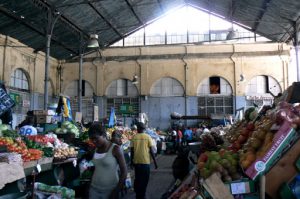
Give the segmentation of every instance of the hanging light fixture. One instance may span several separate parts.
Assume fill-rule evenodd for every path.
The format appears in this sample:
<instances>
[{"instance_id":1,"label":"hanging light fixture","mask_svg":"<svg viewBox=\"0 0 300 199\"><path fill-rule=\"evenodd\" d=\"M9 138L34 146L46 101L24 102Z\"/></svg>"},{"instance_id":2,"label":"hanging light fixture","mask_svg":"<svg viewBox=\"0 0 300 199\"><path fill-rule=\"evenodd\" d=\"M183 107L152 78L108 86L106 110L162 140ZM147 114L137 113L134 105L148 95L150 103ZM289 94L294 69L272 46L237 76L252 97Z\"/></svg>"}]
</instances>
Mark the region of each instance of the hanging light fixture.
<instances>
[{"instance_id":1,"label":"hanging light fixture","mask_svg":"<svg viewBox=\"0 0 300 199\"><path fill-rule=\"evenodd\" d=\"M91 33L90 38L87 45L88 48L98 48L99 47L98 36L97 34L92 34Z\"/></svg>"},{"instance_id":2,"label":"hanging light fixture","mask_svg":"<svg viewBox=\"0 0 300 199\"><path fill-rule=\"evenodd\" d=\"M138 76L135 74L133 77L132 84L138 84Z\"/></svg>"}]
</instances>

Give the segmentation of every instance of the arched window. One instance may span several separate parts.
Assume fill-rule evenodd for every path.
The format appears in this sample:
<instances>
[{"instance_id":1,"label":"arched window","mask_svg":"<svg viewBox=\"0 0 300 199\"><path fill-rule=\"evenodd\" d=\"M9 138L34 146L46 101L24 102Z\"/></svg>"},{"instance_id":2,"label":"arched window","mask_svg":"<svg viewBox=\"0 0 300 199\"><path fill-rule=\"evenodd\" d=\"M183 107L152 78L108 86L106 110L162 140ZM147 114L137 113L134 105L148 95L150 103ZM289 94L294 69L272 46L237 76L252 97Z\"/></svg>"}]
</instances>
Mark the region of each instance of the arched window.
<instances>
[{"instance_id":1,"label":"arched window","mask_svg":"<svg viewBox=\"0 0 300 199\"><path fill-rule=\"evenodd\" d=\"M23 69L19 68L11 72L10 79L9 93L12 98L13 98L15 102L15 106L13 108L13 117L16 119L13 119L13 127L21 123L25 116L31 105L31 97L30 92L29 77Z\"/></svg>"},{"instance_id":2,"label":"arched window","mask_svg":"<svg viewBox=\"0 0 300 199\"><path fill-rule=\"evenodd\" d=\"M107 116L109 116L111 111L111 107L114 107L116 116L121 117L125 116L129 118L133 118L138 116L139 112L139 105L138 90L136 86L129 80L125 79L119 79L112 81L109 85L106 90L107 102ZM126 122L129 123L131 122Z\"/></svg>"},{"instance_id":3,"label":"arched window","mask_svg":"<svg viewBox=\"0 0 300 199\"><path fill-rule=\"evenodd\" d=\"M106 90L106 96L109 97L127 96L134 97L138 96L138 92L137 88L130 80L124 79L117 79L119 80L115 80L110 83Z\"/></svg>"},{"instance_id":4,"label":"arched window","mask_svg":"<svg viewBox=\"0 0 300 199\"><path fill-rule=\"evenodd\" d=\"M233 114L233 101L232 90L231 86L228 81L221 77L216 76L212 76L203 80L199 85L197 89L198 103L198 114L202 116L208 116L213 114L222 115Z\"/></svg>"},{"instance_id":5,"label":"arched window","mask_svg":"<svg viewBox=\"0 0 300 199\"><path fill-rule=\"evenodd\" d=\"M77 80L70 82L67 86L64 93L66 95L72 97L78 96L78 80ZM93 88L91 84L87 81L86 80L82 80L82 96L90 97L93 96Z\"/></svg>"},{"instance_id":6,"label":"arched window","mask_svg":"<svg viewBox=\"0 0 300 199\"><path fill-rule=\"evenodd\" d=\"M250 107L254 105L254 103L259 106L266 105L271 105L273 102L274 97L272 96L277 96L278 94L282 92L281 86L277 80L270 76L260 75L261 76L256 76L251 79L247 85L245 95L246 93L246 107Z\"/></svg>"},{"instance_id":7,"label":"arched window","mask_svg":"<svg viewBox=\"0 0 300 199\"><path fill-rule=\"evenodd\" d=\"M17 69L11 74L10 83L10 87L14 89L25 91L29 91L29 82L27 77L25 73L22 69Z\"/></svg>"},{"instance_id":8,"label":"arched window","mask_svg":"<svg viewBox=\"0 0 300 199\"><path fill-rule=\"evenodd\" d=\"M178 96L183 96L184 94L184 89L181 83L177 80L173 78L168 77L164 77L156 81L152 86L150 90L150 95L156 97L156 96L159 97Z\"/></svg>"}]
</instances>

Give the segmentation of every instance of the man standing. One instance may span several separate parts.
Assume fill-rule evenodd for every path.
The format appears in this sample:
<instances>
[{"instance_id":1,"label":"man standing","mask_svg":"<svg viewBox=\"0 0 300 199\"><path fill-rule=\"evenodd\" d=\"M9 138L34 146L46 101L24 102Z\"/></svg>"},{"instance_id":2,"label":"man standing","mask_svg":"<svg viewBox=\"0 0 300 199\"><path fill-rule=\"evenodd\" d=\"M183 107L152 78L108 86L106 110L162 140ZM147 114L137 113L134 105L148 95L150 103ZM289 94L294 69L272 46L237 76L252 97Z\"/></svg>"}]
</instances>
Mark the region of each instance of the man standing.
<instances>
[{"instance_id":1,"label":"man standing","mask_svg":"<svg viewBox=\"0 0 300 199\"><path fill-rule=\"evenodd\" d=\"M155 156L153 150L153 143L150 136L144 132L146 128L145 126L146 125L141 122L140 121L137 125L137 131L139 133L135 135L131 141L131 162L134 167L135 171L135 175L134 188L136 195L136 199L145 199L146 191L150 175L150 154L152 158L155 166L155 169L157 169L157 164L155 158Z\"/></svg>"}]
</instances>

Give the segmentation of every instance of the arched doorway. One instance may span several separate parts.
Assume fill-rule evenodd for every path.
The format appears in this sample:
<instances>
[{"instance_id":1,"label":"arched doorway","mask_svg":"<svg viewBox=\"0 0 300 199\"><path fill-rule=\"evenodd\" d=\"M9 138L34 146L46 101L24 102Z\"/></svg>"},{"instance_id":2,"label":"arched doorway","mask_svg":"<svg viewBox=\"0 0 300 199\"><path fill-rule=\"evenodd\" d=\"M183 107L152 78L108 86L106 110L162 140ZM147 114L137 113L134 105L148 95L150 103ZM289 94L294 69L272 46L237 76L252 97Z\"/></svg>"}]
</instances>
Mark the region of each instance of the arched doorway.
<instances>
[{"instance_id":1,"label":"arched doorway","mask_svg":"<svg viewBox=\"0 0 300 199\"><path fill-rule=\"evenodd\" d=\"M115 108L115 113L117 117L117 119L119 119L125 123L124 125L130 125L133 119L138 117L140 104L139 103L139 95L137 87L130 80L126 79L116 79L118 80L114 80L107 86L105 94L107 98L106 104L107 104L106 108L106 112L107 116L109 116L111 111L111 107Z\"/></svg>"},{"instance_id":2,"label":"arched doorway","mask_svg":"<svg viewBox=\"0 0 300 199\"><path fill-rule=\"evenodd\" d=\"M152 85L150 89L150 96L148 100L142 101L147 105L145 105L147 113L148 113L149 121L150 126L155 127L159 127L165 130L179 121L170 121L170 115L174 112L184 115L186 111L185 102L184 92L184 88L182 84L176 79L171 77L164 77L155 81Z\"/></svg>"}]
</instances>

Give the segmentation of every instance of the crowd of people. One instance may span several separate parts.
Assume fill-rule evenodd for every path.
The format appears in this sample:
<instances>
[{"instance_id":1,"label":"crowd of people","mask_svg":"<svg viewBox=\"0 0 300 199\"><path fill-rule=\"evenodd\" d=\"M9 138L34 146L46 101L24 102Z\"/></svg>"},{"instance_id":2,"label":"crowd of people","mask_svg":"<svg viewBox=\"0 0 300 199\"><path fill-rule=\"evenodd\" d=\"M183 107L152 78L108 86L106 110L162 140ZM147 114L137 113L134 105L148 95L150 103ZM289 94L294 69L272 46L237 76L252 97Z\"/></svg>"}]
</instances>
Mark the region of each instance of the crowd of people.
<instances>
[{"instance_id":1,"label":"crowd of people","mask_svg":"<svg viewBox=\"0 0 300 199\"><path fill-rule=\"evenodd\" d=\"M177 151L178 151L181 146L186 146L191 142L195 141L199 141L202 134L202 133L206 133L210 131L209 130L205 125L202 126L198 128L184 127L171 128L168 133L168 141L173 143L174 150Z\"/></svg>"}]
</instances>

